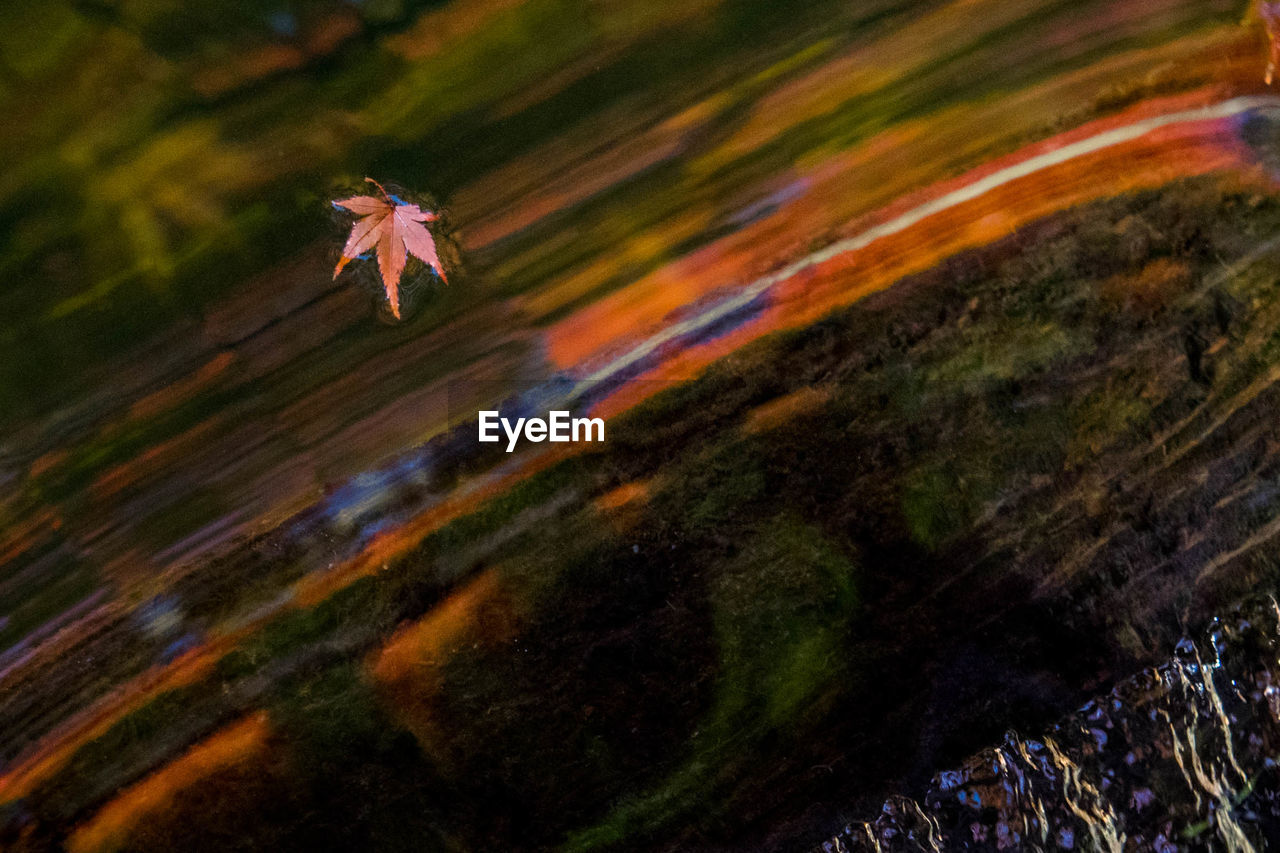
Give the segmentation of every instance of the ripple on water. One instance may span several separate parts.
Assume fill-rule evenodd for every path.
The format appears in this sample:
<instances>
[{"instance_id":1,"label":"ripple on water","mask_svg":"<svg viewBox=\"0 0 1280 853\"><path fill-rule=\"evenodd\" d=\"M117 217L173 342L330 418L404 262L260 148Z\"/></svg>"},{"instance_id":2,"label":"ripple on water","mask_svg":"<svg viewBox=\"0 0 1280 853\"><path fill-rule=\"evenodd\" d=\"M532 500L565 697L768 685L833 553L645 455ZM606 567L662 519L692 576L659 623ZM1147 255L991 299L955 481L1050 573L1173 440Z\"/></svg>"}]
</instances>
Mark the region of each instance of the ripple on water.
<instances>
[{"instance_id":1,"label":"ripple on water","mask_svg":"<svg viewBox=\"0 0 1280 853\"><path fill-rule=\"evenodd\" d=\"M1169 662L1141 673L1091 701L1038 740L1008 734L1001 745L984 750L956 768L938 773L921 799L892 798L875 819L850 825L815 849L825 851L1077 850L1134 851L1263 850L1280 840L1280 637L1280 610L1271 600L1245 606L1228 618L1216 619L1203 639L1180 642Z\"/></svg>"}]
</instances>

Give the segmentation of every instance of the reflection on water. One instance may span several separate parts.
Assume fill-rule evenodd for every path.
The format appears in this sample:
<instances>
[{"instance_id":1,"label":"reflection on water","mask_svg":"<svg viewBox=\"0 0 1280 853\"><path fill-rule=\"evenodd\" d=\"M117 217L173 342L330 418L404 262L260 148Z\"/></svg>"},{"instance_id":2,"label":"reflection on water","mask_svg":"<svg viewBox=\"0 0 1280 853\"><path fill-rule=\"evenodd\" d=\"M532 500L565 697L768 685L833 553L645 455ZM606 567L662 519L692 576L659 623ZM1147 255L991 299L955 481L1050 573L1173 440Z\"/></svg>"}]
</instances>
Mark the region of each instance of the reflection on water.
<instances>
[{"instance_id":1,"label":"reflection on water","mask_svg":"<svg viewBox=\"0 0 1280 853\"><path fill-rule=\"evenodd\" d=\"M0 632L0 846L176 849L231 820L266 849L282 823L325 840L411 824L449 849L604 848L734 835L723 815L750 809L756 839L798 803L826 800L809 768L922 709L911 666L946 667L951 644L970 642L975 611L1009 619L1007 692L1022 697L1061 675L1049 720L1105 681L1103 651L1062 647L1018 608L1075 605L1061 636L1095 635L1130 671L1160 654L1179 597L1268 578L1277 437L1249 420L1269 405L1277 360L1275 93L1263 89L1263 27L1238 0L276 0L194 4L173 0L50 0L7 9L0 42ZM1257 845L1270 829L1274 612L1259 610L1038 741L1012 740L831 845L1057 847ZM331 277L352 220L329 209L372 174L443 214L437 236L449 287L412 264L395 317L370 262ZM561 406L619 416L619 441L587 452L490 453L472 440L477 408L527 414ZM890 776L875 756L842 765L841 791L880 799ZM370 789L411 792L372 818L362 809ZM947 720L976 747L975 704Z\"/></svg>"},{"instance_id":2,"label":"reflection on water","mask_svg":"<svg viewBox=\"0 0 1280 853\"><path fill-rule=\"evenodd\" d=\"M1215 621L1211 631L1197 641L1183 640L1170 660L1122 683L1037 739L1008 734L1004 743L973 756L958 768L938 773L922 798L891 798L874 821L852 824L817 848L825 853L840 851L1062 850L1118 851L1261 850L1280 841L1280 613L1273 599Z\"/></svg>"}]
</instances>

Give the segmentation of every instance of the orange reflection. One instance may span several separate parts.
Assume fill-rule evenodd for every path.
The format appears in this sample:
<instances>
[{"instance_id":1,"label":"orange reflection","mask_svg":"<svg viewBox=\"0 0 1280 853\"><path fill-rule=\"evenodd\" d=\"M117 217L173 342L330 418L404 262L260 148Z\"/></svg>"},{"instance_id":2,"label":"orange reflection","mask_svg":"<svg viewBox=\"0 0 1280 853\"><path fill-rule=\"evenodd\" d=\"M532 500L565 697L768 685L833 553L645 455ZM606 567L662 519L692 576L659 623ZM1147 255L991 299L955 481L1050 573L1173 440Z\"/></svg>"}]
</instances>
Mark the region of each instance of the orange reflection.
<instances>
[{"instance_id":1,"label":"orange reflection","mask_svg":"<svg viewBox=\"0 0 1280 853\"><path fill-rule=\"evenodd\" d=\"M672 354L666 361L638 378L646 380L681 381L694 377L706 365L752 339L777 330L802 326L910 275L933 267L950 256L1002 239L1022 227L1070 207L1132 191L1162 186L1181 178L1227 171L1260 181L1251 152L1238 140L1233 117L1205 119L1167 125L1130 139L1056 161L1053 153L1151 118L1203 106L1205 91L1141 104L1118 115L1060 135L908 197L860 221L843 235L850 238L887 223L901 223L884 235L830 256L814 255L814 263L771 288L767 310L730 333ZM558 364L572 365L624 351L638 339L674 322L675 306L684 305L728 281L748 282L761 272L763 254L777 245L764 230L752 234L756 252L734 241L734 245L715 245L576 314L551 329L549 350ZM599 407L602 414L613 414L640 401L660 388L659 382L630 382ZM920 209L920 219L905 222L898 217ZM1025 175L1015 168L1039 157ZM975 185L984 189L970 197L961 191ZM938 201L938 210L921 206Z\"/></svg>"},{"instance_id":2,"label":"orange reflection","mask_svg":"<svg viewBox=\"0 0 1280 853\"><path fill-rule=\"evenodd\" d=\"M489 570L468 581L435 607L422 619L401 629L370 659L369 670L405 724L418 738L425 748L432 749L440 743L437 730L431 719L430 704L440 689L441 667L461 648L481 643L492 644L509 639L515 632L515 614L496 572Z\"/></svg>"},{"instance_id":3,"label":"orange reflection","mask_svg":"<svg viewBox=\"0 0 1280 853\"><path fill-rule=\"evenodd\" d=\"M67 849L72 853L104 853L124 847L132 832L140 823L164 811L177 793L196 784L220 770L251 760L263 752L270 730L267 713L258 712L214 734L143 780L128 788L109 802L89 821L77 829L67 840Z\"/></svg>"},{"instance_id":4,"label":"orange reflection","mask_svg":"<svg viewBox=\"0 0 1280 853\"><path fill-rule=\"evenodd\" d=\"M103 735L115 724L144 705L156 694L194 683L208 675L219 658L230 649L231 644L214 643L187 653L167 665L154 668L122 686L51 731L0 778L0 803L7 803L28 795L39 784L60 770L80 747Z\"/></svg>"}]
</instances>

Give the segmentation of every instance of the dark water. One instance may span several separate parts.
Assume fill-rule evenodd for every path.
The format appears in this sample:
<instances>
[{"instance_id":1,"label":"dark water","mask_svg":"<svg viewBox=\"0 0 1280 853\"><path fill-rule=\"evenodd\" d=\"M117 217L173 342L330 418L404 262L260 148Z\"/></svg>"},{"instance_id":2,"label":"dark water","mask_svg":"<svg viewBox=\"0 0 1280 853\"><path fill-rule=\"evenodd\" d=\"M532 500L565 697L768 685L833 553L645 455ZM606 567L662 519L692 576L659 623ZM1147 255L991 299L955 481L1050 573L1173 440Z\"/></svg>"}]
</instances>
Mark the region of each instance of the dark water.
<instances>
[{"instance_id":1,"label":"dark water","mask_svg":"<svg viewBox=\"0 0 1280 853\"><path fill-rule=\"evenodd\" d=\"M1182 641L1170 661L1132 677L1036 738L1009 733L1002 744L982 751L955 768L938 773L923 796L890 798L875 819L851 825L815 849L826 851L1070 850L1135 851L1263 850L1280 841L1280 612L1272 600L1216 620L1207 634Z\"/></svg>"}]
</instances>

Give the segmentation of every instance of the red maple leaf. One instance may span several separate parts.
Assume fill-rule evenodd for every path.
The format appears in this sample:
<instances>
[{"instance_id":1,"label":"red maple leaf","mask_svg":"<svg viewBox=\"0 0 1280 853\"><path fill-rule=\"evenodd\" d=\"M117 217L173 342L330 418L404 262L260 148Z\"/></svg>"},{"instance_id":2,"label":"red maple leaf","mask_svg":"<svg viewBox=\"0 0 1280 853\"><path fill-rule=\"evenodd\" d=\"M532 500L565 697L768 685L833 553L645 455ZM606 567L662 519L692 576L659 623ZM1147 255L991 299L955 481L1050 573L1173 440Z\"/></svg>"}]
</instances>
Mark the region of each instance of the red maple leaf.
<instances>
[{"instance_id":1,"label":"red maple leaf","mask_svg":"<svg viewBox=\"0 0 1280 853\"><path fill-rule=\"evenodd\" d=\"M433 268L443 281L447 279L437 254L434 240L424 223L436 221L436 214L421 210L418 205L407 204L388 194L382 186L371 178L365 178L379 189L381 197L357 196L333 202L363 217L355 222L334 273L335 279L347 264L375 246L381 278L391 309L396 318L400 318L399 283L409 252Z\"/></svg>"}]
</instances>

